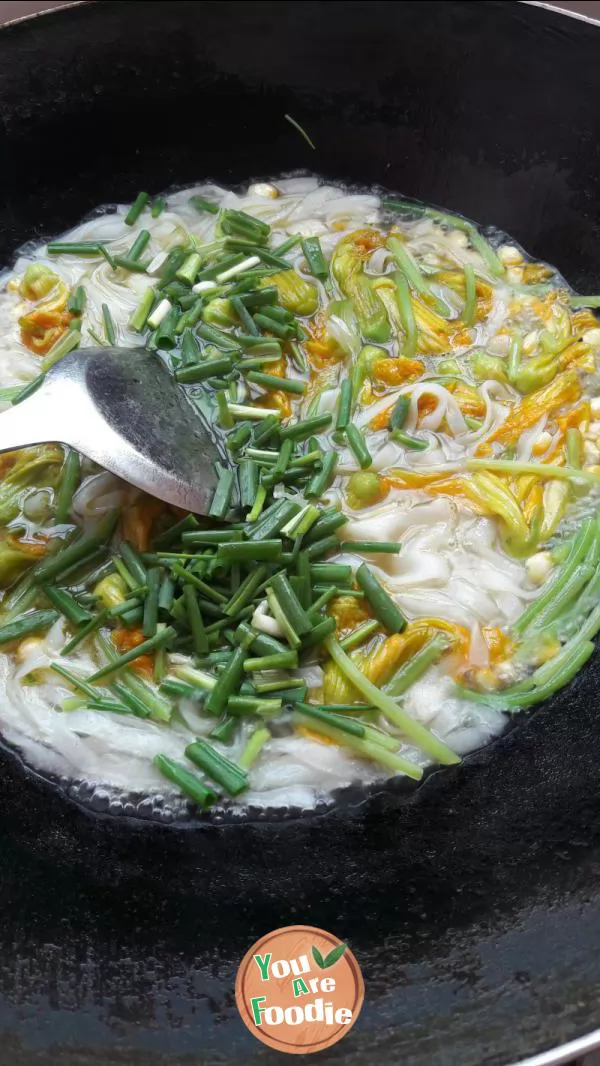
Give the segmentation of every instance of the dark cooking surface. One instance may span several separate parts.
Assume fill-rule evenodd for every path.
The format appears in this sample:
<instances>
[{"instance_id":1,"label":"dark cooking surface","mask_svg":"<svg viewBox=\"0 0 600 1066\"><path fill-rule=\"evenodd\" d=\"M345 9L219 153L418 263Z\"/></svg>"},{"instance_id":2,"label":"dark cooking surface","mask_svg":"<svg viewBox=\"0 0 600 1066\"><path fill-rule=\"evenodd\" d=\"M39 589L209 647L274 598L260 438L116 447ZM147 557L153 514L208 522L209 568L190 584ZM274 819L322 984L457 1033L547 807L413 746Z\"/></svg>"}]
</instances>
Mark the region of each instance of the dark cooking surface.
<instances>
[{"instance_id":1,"label":"dark cooking surface","mask_svg":"<svg viewBox=\"0 0 600 1066\"><path fill-rule=\"evenodd\" d=\"M362 807L293 823L177 832L91 820L4 758L0 780L0 1062L18 1066L281 1062L281 1057L254 1041L237 1017L232 997L236 965L256 937L287 922L314 923L349 939L365 974L366 1000L359 1022L342 1044L321 1056L319 1062L478 1066L504 1064L600 1026L600 922L598 789L600 745L596 688L600 671L597 659L559 700L457 770L433 775L412 799L383 794ZM577 288L597 292L600 269L600 38L597 28L521 4L425 3L170 3L93 4L0 33L0 261L27 237L59 232L98 203L211 175L225 182L307 166L328 177L381 184L491 222L514 234L533 254L556 263ZM282 117L286 110L306 126L319 149L314 154Z\"/></svg>"}]
</instances>

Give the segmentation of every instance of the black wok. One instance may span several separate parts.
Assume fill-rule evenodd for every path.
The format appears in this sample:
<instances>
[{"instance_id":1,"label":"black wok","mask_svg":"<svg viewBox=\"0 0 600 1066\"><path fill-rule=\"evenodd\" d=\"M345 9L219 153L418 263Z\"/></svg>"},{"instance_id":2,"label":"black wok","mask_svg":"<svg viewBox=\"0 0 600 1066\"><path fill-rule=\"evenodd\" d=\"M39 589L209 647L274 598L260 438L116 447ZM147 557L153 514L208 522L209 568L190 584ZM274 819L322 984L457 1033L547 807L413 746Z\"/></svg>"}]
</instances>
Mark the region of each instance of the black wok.
<instances>
[{"instance_id":1,"label":"black wok","mask_svg":"<svg viewBox=\"0 0 600 1066\"><path fill-rule=\"evenodd\" d=\"M566 691L457 769L433 773L415 793L388 789L367 798L353 792L330 814L178 829L90 816L4 752L0 778L0 1063L55 1066L280 1062L245 1031L233 1004L236 965L253 941L272 928L294 922L316 924L350 940L367 983L364 1013L346 1039L318 1060L354 1064L506 1064L589 1033L600 1025L600 853L598 656ZM377 183L508 230L533 254L556 264L577 289L597 292L600 279L600 34L596 26L518 3L287 2L170 3L94 3L15 24L0 32L0 261L7 263L23 240L59 233L96 205L210 176L226 184L302 167L358 184ZM314 153L282 117L287 111L308 129L318 148Z\"/></svg>"}]
</instances>

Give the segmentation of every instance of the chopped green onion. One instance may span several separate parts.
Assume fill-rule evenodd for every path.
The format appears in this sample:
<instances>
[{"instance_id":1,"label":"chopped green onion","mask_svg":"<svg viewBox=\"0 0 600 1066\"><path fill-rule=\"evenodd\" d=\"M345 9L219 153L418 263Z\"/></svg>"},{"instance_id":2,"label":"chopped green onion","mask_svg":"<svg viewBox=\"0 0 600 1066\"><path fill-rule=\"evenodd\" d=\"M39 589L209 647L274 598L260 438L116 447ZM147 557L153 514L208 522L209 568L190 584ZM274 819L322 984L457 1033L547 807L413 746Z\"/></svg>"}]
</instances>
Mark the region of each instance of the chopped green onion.
<instances>
[{"instance_id":1,"label":"chopped green onion","mask_svg":"<svg viewBox=\"0 0 600 1066\"><path fill-rule=\"evenodd\" d=\"M468 328L474 324L477 306L476 276L472 264L467 263L464 268L465 296L465 301L462 314L463 321Z\"/></svg>"},{"instance_id":2,"label":"chopped green onion","mask_svg":"<svg viewBox=\"0 0 600 1066\"><path fill-rule=\"evenodd\" d=\"M55 588L52 586L44 586L43 589L45 595L55 609L59 611L65 618L75 626L79 626L87 623L91 617L90 613L79 604L74 597L64 590Z\"/></svg>"},{"instance_id":3,"label":"chopped green onion","mask_svg":"<svg viewBox=\"0 0 600 1066\"><path fill-rule=\"evenodd\" d=\"M32 634L48 629L60 617L56 610L37 610L25 615L21 618L0 627L0 646L12 641L21 639Z\"/></svg>"},{"instance_id":4,"label":"chopped green onion","mask_svg":"<svg viewBox=\"0 0 600 1066\"><path fill-rule=\"evenodd\" d=\"M443 742L406 712L390 697L373 684L344 651L336 640L330 637L325 642L329 654L347 680L365 697L366 702L380 709L388 720L435 760L443 764L450 765L460 762L460 758Z\"/></svg>"},{"instance_id":5,"label":"chopped green onion","mask_svg":"<svg viewBox=\"0 0 600 1066\"><path fill-rule=\"evenodd\" d=\"M378 631L380 624L377 619L372 619L359 626L339 642L344 651L349 651L363 643Z\"/></svg>"},{"instance_id":6,"label":"chopped green onion","mask_svg":"<svg viewBox=\"0 0 600 1066\"><path fill-rule=\"evenodd\" d=\"M144 192L140 192L126 214L124 220L125 224L129 226L134 225L147 204L149 199L148 193Z\"/></svg>"},{"instance_id":7,"label":"chopped green onion","mask_svg":"<svg viewBox=\"0 0 600 1066\"><path fill-rule=\"evenodd\" d=\"M216 794L203 784L198 776L179 763L159 753L152 761L160 773L178 787L182 793L190 799L202 809L212 806L216 800Z\"/></svg>"},{"instance_id":8,"label":"chopped green onion","mask_svg":"<svg viewBox=\"0 0 600 1066\"><path fill-rule=\"evenodd\" d=\"M214 781L230 795L235 796L248 787L248 780L246 772L241 767L216 751L214 747L204 740L199 739L185 749L185 756L202 770L210 779Z\"/></svg>"},{"instance_id":9,"label":"chopped green onion","mask_svg":"<svg viewBox=\"0 0 600 1066\"><path fill-rule=\"evenodd\" d=\"M369 451L363 434L359 428L351 422L346 428L346 435L349 446L361 468L366 469L372 465L372 457Z\"/></svg>"},{"instance_id":10,"label":"chopped green onion","mask_svg":"<svg viewBox=\"0 0 600 1066\"><path fill-rule=\"evenodd\" d=\"M228 469L222 469L220 473L218 481L209 511L210 517L224 519L227 515L230 509L235 483L235 475L233 471Z\"/></svg>"},{"instance_id":11,"label":"chopped green onion","mask_svg":"<svg viewBox=\"0 0 600 1066\"><path fill-rule=\"evenodd\" d=\"M406 620L399 608L383 588L368 566L363 562L356 572L356 579L360 587L364 592L375 616L386 630L391 633L402 632L406 626Z\"/></svg>"},{"instance_id":12,"label":"chopped green onion","mask_svg":"<svg viewBox=\"0 0 600 1066\"><path fill-rule=\"evenodd\" d=\"M79 452L69 448L61 472L61 477L56 497L55 520L57 524L63 524L68 520L74 493L80 482L81 468Z\"/></svg>"},{"instance_id":13,"label":"chopped green onion","mask_svg":"<svg viewBox=\"0 0 600 1066\"><path fill-rule=\"evenodd\" d=\"M42 361L41 368L44 374L49 370L65 356L78 347L81 341L81 336L79 332L73 330L65 332L54 344L50 349ZM14 402L19 402L25 398L24 391ZM30 385L36 384L37 380Z\"/></svg>"},{"instance_id":14,"label":"chopped green onion","mask_svg":"<svg viewBox=\"0 0 600 1066\"><path fill-rule=\"evenodd\" d=\"M121 655L112 660L88 678L88 683L92 684L113 673L119 671L128 664L141 656L149 654L166 645L176 636L176 632L171 626L166 626L163 630Z\"/></svg>"},{"instance_id":15,"label":"chopped green onion","mask_svg":"<svg viewBox=\"0 0 600 1066\"><path fill-rule=\"evenodd\" d=\"M114 346L116 343L116 330L113 318L107 303L102 303L102 314L106 339L108 344Z\"/></svg>"}]
</instances>

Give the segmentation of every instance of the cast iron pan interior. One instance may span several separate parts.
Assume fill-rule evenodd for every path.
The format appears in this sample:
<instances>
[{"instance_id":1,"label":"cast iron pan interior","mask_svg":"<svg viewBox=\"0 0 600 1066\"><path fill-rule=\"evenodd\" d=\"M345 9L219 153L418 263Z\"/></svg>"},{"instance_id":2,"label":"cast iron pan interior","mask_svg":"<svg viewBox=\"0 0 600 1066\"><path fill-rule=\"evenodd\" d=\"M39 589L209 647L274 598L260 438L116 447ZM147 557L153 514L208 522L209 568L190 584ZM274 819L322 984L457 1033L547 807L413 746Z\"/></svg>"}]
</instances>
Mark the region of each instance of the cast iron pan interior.
<instances>
[{"instance_id":1,"label":"cast iron pan interior","mask_svg":"<svg viewBox=\"0 0 600 1066\"><path fill-rule=\"evenodd\" d=\"M234 970L248 946L266 930L293 922L317 924L349 939L364 970L367 1002L353 1033L318 1061L356 1064L506 1064L599 1026L598 764L597 656L567 692L459 769L435 774L411 797L389 792L320 817L185 831L92 819L3 755L0 782L0 1061L18 1066L280 1062L245 1031L233 1005ZM209 175L227 184L297 168L315 169L328 178L380 185L457 210L510 232L533 254L556 264L578 290L598 291L600 254L600 38L596 26L516 3L286 2L170 3L96 3L23 22L0 32L0 259L5 263L23 240L59 233L99 203L130 199L143 187L151 193ZM282 117L286 111L304 124L318 147L314 154Z\"/></svg>"}]
</instances>

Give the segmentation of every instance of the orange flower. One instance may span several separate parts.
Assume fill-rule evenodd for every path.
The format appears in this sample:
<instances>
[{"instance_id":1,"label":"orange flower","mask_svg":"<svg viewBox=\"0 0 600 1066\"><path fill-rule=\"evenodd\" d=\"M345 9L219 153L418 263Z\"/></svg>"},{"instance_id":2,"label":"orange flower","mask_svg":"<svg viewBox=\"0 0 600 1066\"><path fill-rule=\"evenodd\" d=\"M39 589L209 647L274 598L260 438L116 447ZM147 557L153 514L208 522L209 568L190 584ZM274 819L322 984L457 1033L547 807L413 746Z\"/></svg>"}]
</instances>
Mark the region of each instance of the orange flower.
<instances>
[{"instance_id":1,"label":"orange flower","mask_svg":"<svg viewBox=\"0 0 600 1066\"><path fill-rule=\"evenodd\" d=\"M165 504L161 501L148 496L144 496L124 511L122 522L122 534L125 539L131 542L138 551L147 551L150 543L152 529L157 517L165 510Z\"/></svg>"},{"instance_id":2,"label":"orange flower","mask_svg":"<svg viewBox=\"0 0 600 1066\"><path fill-rule=\"evenodd\" d=\"M426 370L423 361L410 359L405 357L397 358L383 358L375 360L372 371L374 380L389 385L399 385L417 380Z\"/></svg>"},{"instance_id":3,"label":"orange flower","mask_svg":"<svg viewBox=\"0 0 600 1066\"><path fill-rule=\"evenodd\" d=\"M121 655L141 645L145 639L142 630L138 628L136 629L115 629L112 634L112 639L115 646ZM131 667L140 673L150 677L153 675L154 665L153 657L150 655L143 655L132 661Z\"/></svg>"}]
</instances>

